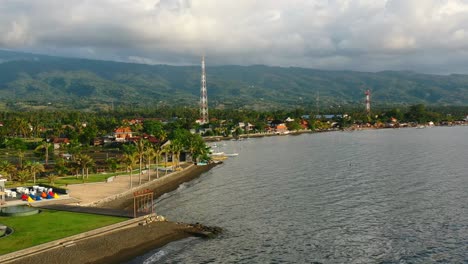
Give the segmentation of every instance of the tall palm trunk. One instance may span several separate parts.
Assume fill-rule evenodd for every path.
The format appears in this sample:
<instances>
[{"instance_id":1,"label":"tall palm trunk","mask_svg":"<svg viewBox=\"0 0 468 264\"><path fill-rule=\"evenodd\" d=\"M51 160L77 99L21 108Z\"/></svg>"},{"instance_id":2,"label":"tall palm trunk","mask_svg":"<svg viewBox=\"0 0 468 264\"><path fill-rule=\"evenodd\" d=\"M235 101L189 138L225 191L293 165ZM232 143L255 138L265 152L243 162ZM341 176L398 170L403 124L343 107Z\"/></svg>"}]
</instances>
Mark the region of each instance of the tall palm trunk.
<instances>
[{"instance_id":1,"label":"tall palm trunk","mask_svg":"<svg viewBox=\"0 0 468 264\"><path fill-rule=\"evenodd\" d=\"M148 176L148 182L151 181L151 174L150 176L151 172L151 168L150 170L151 166L151 158L148 158L148 174L147 172Z\"/></svg>"},{"instance_id":2,"label":"tall palm trunk","mask_svg":"<svg viewBox=\"0 0 468 264\"><path fill-rule=\"evenodd\" d=\"M140 155L139 160L139 185L141 184L142 168L142 158Z\"/></svg>"},{"instance_id":3,"label":"tall palm trunk","mask_svg":"<svg viewBox=\"0 0 468 264\"><path fill-rule=\"evenodd\" d=\"M159 165L159 156L157 156L156 159L156 177L159 178L159 171L158 167Z\"/></svg>"}]
</instances>

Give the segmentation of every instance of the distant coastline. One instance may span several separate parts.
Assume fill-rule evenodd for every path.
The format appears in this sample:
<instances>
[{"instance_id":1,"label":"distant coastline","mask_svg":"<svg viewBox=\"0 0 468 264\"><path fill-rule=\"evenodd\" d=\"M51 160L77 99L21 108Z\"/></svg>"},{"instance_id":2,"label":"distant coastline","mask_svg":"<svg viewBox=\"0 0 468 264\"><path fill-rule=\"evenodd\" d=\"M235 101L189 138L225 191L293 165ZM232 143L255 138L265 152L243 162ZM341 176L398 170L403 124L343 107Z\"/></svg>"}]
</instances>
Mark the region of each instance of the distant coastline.
<instances>
[{"instance_id":1,"label":"distant coastline","mask_svg":"<svg viewBox=\"0 0 468 264\"><path fill-rule=\"evenodd\" d=\"M202 138L207 142L211 142L233 140L241 140L251 138L256 138L276 136L297 135L305 134L322 133L328 132L347 131L361 131L366 130L389 129L398 129L409 128L407 129L416 128L444 127L468 126L468 121L463 123L448 125L442 125L438 124L432 125L424 125L418 126L417 124L409 126L399 126L389 127L383 126L379 127L373 126L349 127L343 129L339 128L335 128L319 130L311 130L309 129L305 130L289 131L286 133L276 133L272 132L268 133L253 133L243 134L235 136L212 136Z\"/></svg>"}]
</instances>

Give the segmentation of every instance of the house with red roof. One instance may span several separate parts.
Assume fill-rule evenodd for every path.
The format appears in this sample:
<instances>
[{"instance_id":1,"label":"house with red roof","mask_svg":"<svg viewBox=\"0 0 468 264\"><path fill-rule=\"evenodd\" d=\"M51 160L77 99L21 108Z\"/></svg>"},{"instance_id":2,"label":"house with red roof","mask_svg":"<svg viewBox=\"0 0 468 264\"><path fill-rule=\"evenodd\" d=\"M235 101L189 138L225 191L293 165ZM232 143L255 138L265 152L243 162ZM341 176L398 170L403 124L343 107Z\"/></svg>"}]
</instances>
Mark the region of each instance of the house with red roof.
<instances>
[{"instance_id":1,"label":"house with red roof","mask_svg":"<svg viewBox=\"0 0 468 264\"><path fill-rule=\"evenodd\" d=\"M114 136L116 141L121 141L119 142L125 141L129 138L131 138L133 137L133 133L130 127L120 127L114 130Z\"/></svg>"}]
</instances>

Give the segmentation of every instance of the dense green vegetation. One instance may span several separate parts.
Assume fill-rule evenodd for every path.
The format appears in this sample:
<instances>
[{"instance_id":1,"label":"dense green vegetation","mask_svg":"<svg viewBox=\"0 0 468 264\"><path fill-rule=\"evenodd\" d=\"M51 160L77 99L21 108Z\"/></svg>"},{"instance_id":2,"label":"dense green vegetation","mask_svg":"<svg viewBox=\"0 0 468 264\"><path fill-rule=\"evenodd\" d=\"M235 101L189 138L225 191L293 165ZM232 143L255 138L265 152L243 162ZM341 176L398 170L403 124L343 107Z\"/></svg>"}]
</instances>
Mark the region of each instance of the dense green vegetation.
<instances>
[{"instance_id":1,"label":"dense green vegetation","mask_svg":"<svg viewBox=\"0 0 468 264\"><path fill-rule=\"evenodd\" d=\"M214 109L210 111L210 124L199 125L195 122L199 115L196 108L179 107L167 108L142 108L137 110L98 112L56 111L0 112L0 159L0 174L19 184L42 182L61 184L84 182L104 181L111 173L136 170L141 183L143 169L161 165L169 160L174 162L176 168L181 155L185 152L194 161L207 160L208 150L201 136L238 136L245 133L257 133L274 132L274 124L285 123L290 131L305 129L318 130L331 129L344 129L362 125L383 127L389 122L396 126L403 123L424 124L431 121L437 124L451 124L464 119L468 112L468 107L427 107L421 103L407 107L382 108L374 110L368 115L360 109L341 107L327 109L317 115L316 109L298 108L290 110L258 111L244 109L234 110L224 110ZM129 127L136 138L130 142L102 142L95 145L96 140L100 141L113 135L114 130L119 127ZM53 138L67 138L70 143L62 144L59 149L54 149ZM100 171L107 171L106 176L92 174ZM331 119L321 114L335 114ZM240 123L249 124L249 128L241 127ZM295 120L291 122L284 122L288 117ZM75 179L63 179L71 174ZM68 160L63 154L69 155Z\"/></svg>"},{"instance_id":2,"label":"dense green vegetation","mask_svg":"<svg viewBox=\"0 0 468 264\"><path fill-rule=\"evenodd\" d=\"M62 238L74 235L127 220L127 218L78 213L44 210L39 214L29 216L13 217L0 217L0 223L14 229L14 233L6 237L0 239L0 255L9 253Z\"/></svg>"},{"instance_id":3,"label":"dense green vegetation","mask_svg":"<svg viewBox=\"0 0 468 264\"><path fill-rule=\"evenodd\" d=\"M168 106L197 106L200 87L200 66L188 66L148 65L78 59L71 59L0 51L0 75L0 108L20 110L41 109L65 109L96 110L131 109L145 107L156 108L164 108ZM371 89L373 106L405 106L422 103L427 105L448 106L456 105L463 106L468 105L468 75L450 75L446 76L422 74L411 72L380 72L374 73L343 71L325 71L292 67L288 68L261 66L210 66L208 59L207 73L209 104L211 108L226 109L239 108L261 110L265 110L301 107L306 108L316 107L318 95L320 108L337 107L359 107L364 103L364 90Z\"/></svg>"}]
</instances>

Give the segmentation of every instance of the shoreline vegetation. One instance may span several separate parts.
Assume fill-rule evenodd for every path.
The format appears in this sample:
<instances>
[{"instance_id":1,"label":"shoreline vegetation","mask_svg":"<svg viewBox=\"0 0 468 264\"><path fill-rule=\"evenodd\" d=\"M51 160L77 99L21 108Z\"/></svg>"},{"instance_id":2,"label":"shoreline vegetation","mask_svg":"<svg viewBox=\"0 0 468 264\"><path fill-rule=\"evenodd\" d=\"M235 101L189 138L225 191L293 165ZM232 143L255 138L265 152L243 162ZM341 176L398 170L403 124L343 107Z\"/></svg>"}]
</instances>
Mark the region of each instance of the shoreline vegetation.
<instances>
[{"instance_id":1,"label":"shoreline vegetation","mask_svg":"<svg viewBox=\"0 0 468 264\"><path fill-rule=\"evenodd\" d=\"M120 143L127 141L134 144L121 144L120 159L106 157L106 166L117 165L130 170L129 186L110 196L81 204L84 206L125 210L132 209L133 192L148 189L154 192L154 198L177 189L183 183L193 180L216 165L214 162L204 166L189 165L184 168L179 165L181 152L185 149L185 159L188 155L192 161L205 161L209 151L204 142L271 136L292 135L311 133L409 127L414 127L424 122L409 123L405 126L397 122L363 122L355 123L343 116L337 119L308 121L305 119L295 120L289 117L285 120L272 120L266 129L259 131L254 127L263 128L266 124L239 123L231 128L218 121L218 127L205 124L196 135L189 132L190 125L185 126L182 118L164 125L159 121L141 119L128 121L125 129L138 128L134 136L130 136L130 131L125 130L126 136ZM150 221L142 220L138 225L74 241L69 241L62 246L9 260L4 263L106 263L130 259L150 250L160 247L170 242L195 235L206 236L210 229L204 226L162 221ZM59 138L65 140L56 144L59 150L64 150L72 159L72 163L59 157L55 161L55 168L74 173L76 178L80 175L84 188L82 192L94 192L98 188L84 181L89 179L88 170L93 167L93 159L86 155L81 154L83 142L67 138ZM33 171L33 164L21 162L26 148L24 139L28 135L20 133L22 137L5 138L6 150L15 150L18 155L18 163L14 169L9 162L5 162L4 172L22 184L33 178L35 184L37 171ZM151 168L151 161L156 156L156 164L164 152L166 163L169 156L176 161L176 170L166 176L143 183L141 178L143 167ZM40 135L46 138L37 148L44 147L47 164L49 149L55 149L55 143L47 141L48 135ZM132 171L139 165L139 183L132 186L137 177L132 178ZM84 123L81 133L85 136L88 124ZM219 136L224 130L233 132L225 136ZM83 137L84 143L96 137L90 137ZM460 121L460 125L466 125L467 121ZM150 134L159 136L146 136L144 132ZM143 164L145 159L149 161L147 165ZM459 123L447 123L447 125L455 125ZM58 176L50 174L51 179ZM151 143L151 137L153 137L155 143ZM202 129L205 137L201 137ZM4 256L0 256L1 263ZM69 136L76 135L70 132ZM68 167L63 164L73 165ZM73 132L73 128L67 127ZM116 139L120 134L116 133ZM40 171L45 172L44 167Z\"/></svg>"},{"instance_id":2,"label":"shoreline vegetation","mask_svg":"<svg viewBox=\"0 0 468 264\"><path fill-rule=\"evenodd\" d=\"M207 237L214 233L218 233L220 229L207 227L199 224L195 225L168 221L147 221L148 217L144 217L136 224L129 227L118 228L114 231L83 238L78 240L70 240L65 238L62 246L55 247L34 252L33 247L1 256L2 263L114 263L129 260L151 250L161 247L171 242L193 236ZM215 162L204 166L191 165L181 170L134 188L129 192L108 199L104 199L92 205L104 208L123 209L127 210L131 208L133 201L133 192L144 189L148 189L154 192L155 199L163 194L176 190L181 184L192 180L214 167ZM8 258L10 254L15 255L14 259ZM92 185L90 185L90 192L92 192ZM28 251L33 253L27 254Z\"/></svg>"}]
</instances>

